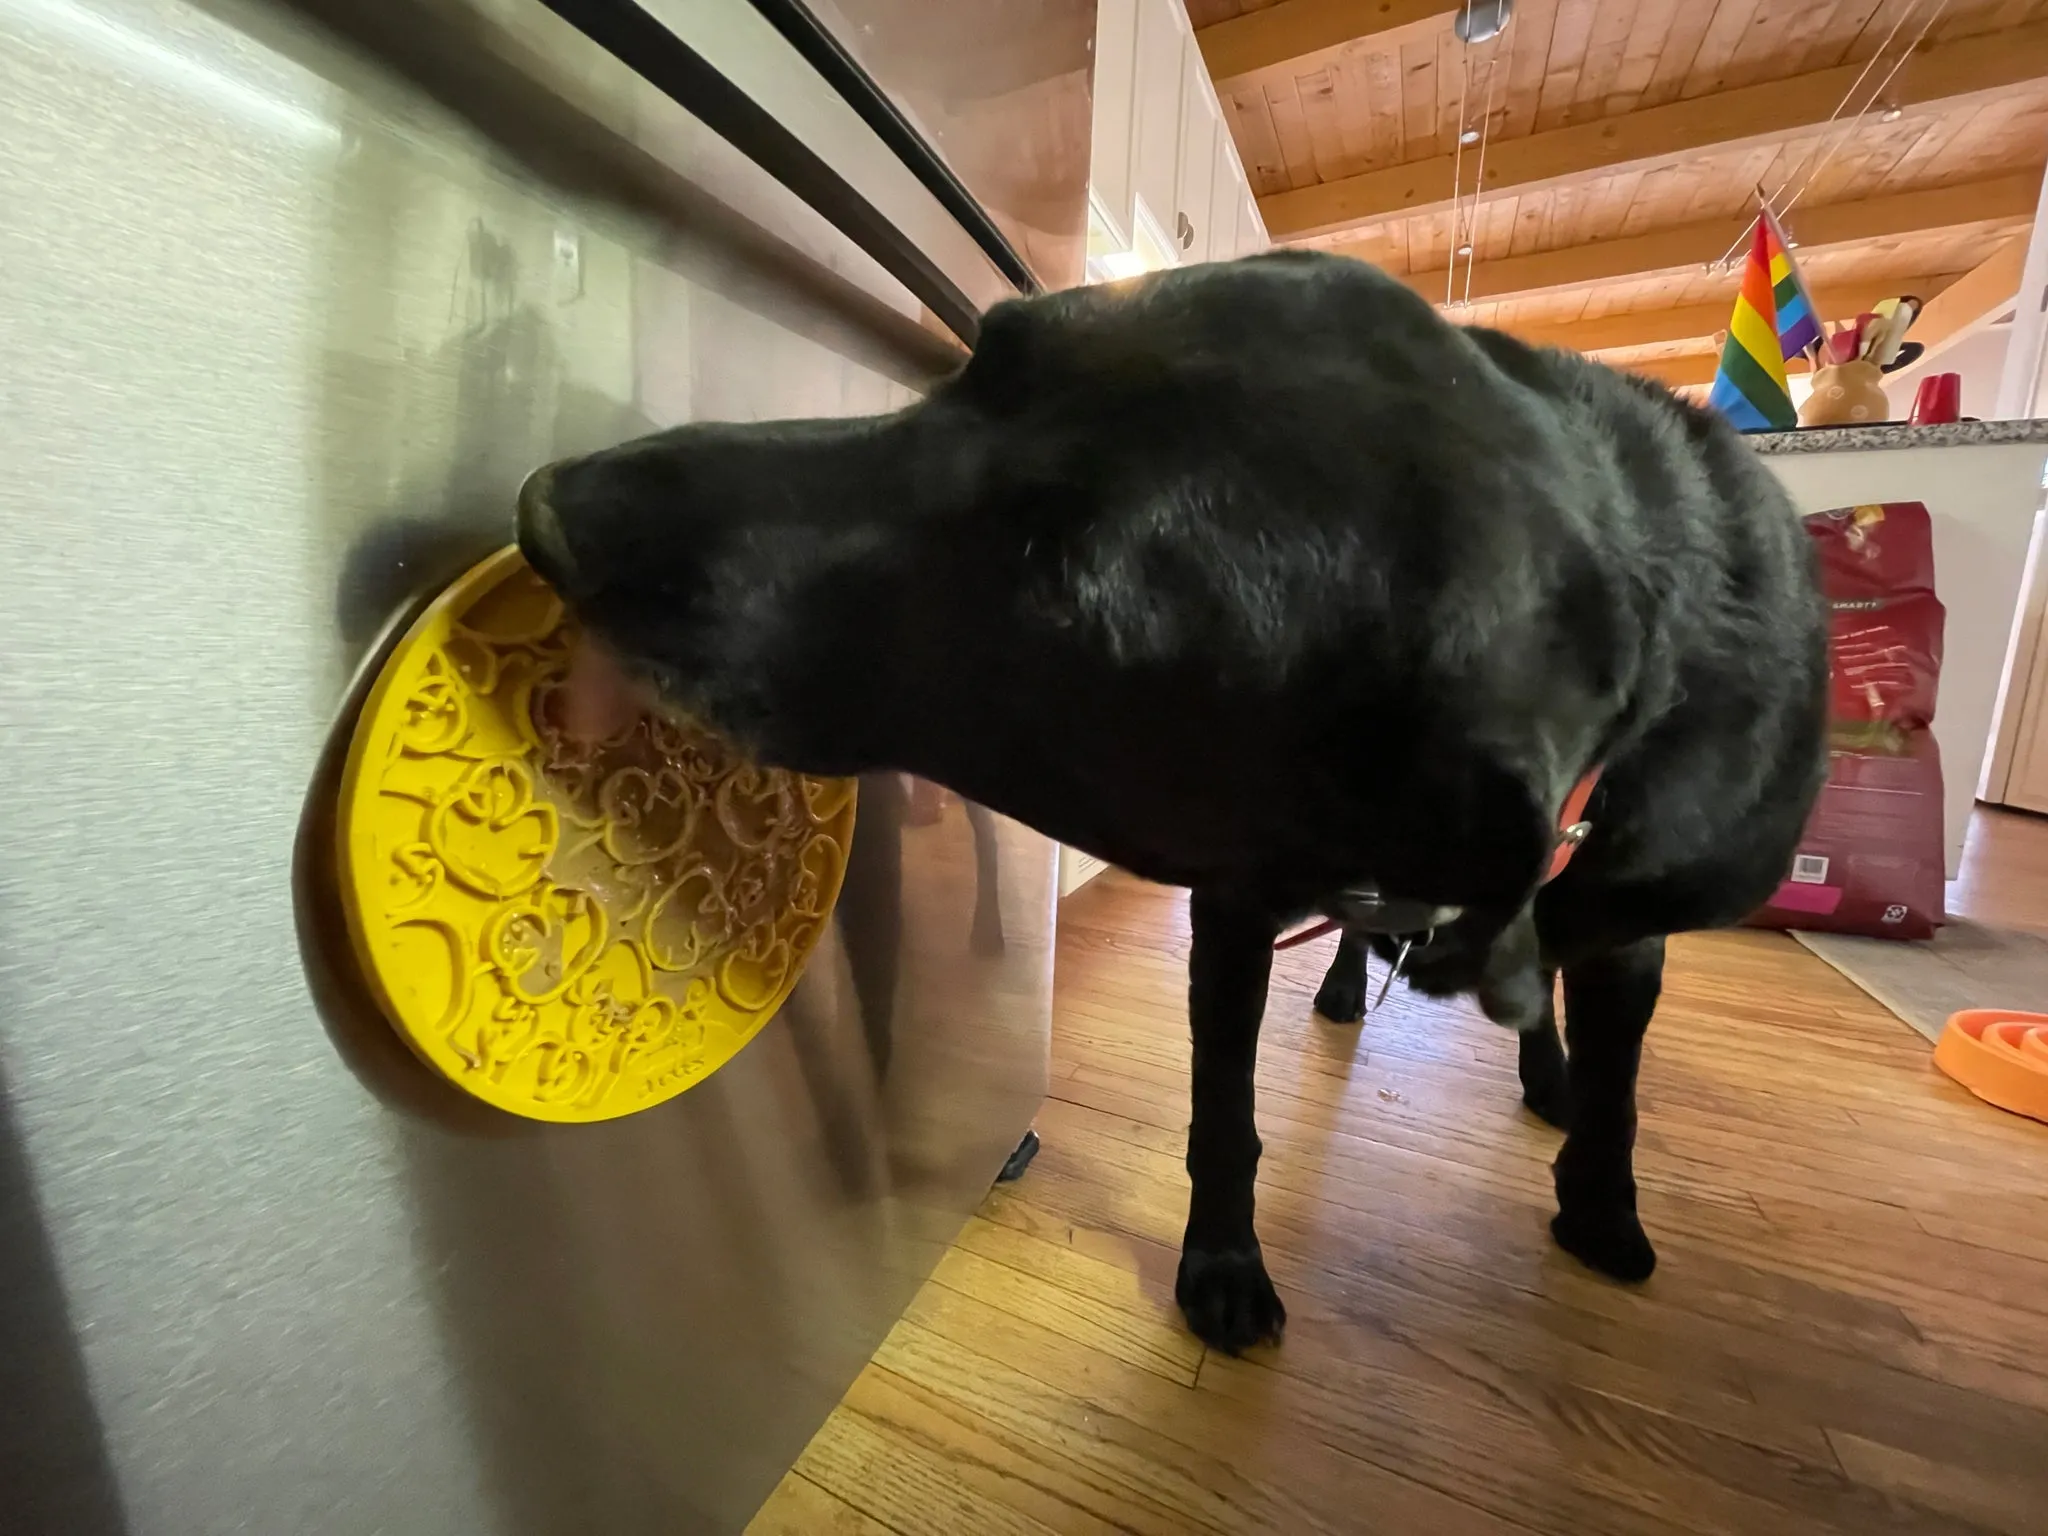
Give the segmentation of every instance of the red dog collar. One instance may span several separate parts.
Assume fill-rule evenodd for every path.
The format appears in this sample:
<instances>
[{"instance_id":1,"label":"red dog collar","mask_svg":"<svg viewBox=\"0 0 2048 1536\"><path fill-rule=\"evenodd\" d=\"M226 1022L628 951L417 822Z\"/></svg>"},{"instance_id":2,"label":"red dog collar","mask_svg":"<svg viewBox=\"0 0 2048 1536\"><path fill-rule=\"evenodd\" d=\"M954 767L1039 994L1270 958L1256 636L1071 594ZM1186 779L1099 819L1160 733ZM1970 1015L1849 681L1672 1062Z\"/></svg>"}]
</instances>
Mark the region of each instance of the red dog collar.
<instances>
[{"instance_id":1,"label":"red dog collar","mask_svg":"<svg viewBox=\"0 0 2048 1536\"><path fill-rule=\"evenodd\" d=\"M1601 776L1602 768L1597 764L1579 779L1568 795L1559 818L1557 840L1543 883L1553 881L1564 871L1576 850L1591 830L1591 823L1584 819L1586 809Z\"/></svg>"},{"instance_id":2,"label":"red dog collar","mask_svg":"<svg viewBox=\"0 0 2048 1536\"><path fill-rule=\"evenodd\" d=\"M1576 850L1592 829L1592 824L1584 818L1593 793L1601 777L1602 768L1596 764L1578 780L1569 793L1559 816L1557 838L1542 883L1547 884L1563 873ZM1275 950L1291 949L1340 927L1341 923L1335 919L1326 919L1275 941Z\"/></svg>"}]
</instances>

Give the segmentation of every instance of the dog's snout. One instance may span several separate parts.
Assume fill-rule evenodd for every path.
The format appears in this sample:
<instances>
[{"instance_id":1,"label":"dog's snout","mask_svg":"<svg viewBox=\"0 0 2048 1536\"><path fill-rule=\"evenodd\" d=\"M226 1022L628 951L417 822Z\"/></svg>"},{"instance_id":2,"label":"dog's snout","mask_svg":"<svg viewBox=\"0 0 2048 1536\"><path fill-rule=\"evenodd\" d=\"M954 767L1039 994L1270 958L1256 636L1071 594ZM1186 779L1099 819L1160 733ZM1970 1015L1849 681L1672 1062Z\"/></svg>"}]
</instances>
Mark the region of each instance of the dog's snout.
<instances>
[{"instance_id":1,"label":"dog's snout","mask_svg":"<svg viewBox=\"0 0 2048 1536\"><path fill-rule=\"evenodd\" d=\"M566 596L575 585L575 563L551 497L554 475L552 465L535 470L524 482L517 499L516 537L523 556L542 577Z\"/></svg>"}]
</instances>

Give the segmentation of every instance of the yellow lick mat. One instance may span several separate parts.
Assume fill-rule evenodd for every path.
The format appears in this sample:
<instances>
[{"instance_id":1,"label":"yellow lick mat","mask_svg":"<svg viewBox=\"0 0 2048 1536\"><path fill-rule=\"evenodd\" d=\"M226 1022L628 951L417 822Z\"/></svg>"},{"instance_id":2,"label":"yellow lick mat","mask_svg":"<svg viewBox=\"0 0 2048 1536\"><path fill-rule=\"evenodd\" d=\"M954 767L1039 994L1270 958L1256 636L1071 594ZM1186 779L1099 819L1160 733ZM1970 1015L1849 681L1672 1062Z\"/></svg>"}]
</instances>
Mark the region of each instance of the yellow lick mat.
<instances>
[{"instance_id":1,"label":"yellow lick mat","mask_svg":"<svg viewBox=\"0 0 2048 1536\"><path fill-rule=\"evenodd\" d=\"M855 818L855 785L753 767L711 731L652 713L601 744L568 739L557 724L574 629L559 600L511 548L467 572L420 617L391 654L367 699L344 772L338 821L342 894L355 948L382 1007L416 1052L457 1086L512 1114L553 1121L600 1121L654 1105L703 1080L739 1051L787 997L829 917L843 874Z\"/></svg>"}]
</instances>

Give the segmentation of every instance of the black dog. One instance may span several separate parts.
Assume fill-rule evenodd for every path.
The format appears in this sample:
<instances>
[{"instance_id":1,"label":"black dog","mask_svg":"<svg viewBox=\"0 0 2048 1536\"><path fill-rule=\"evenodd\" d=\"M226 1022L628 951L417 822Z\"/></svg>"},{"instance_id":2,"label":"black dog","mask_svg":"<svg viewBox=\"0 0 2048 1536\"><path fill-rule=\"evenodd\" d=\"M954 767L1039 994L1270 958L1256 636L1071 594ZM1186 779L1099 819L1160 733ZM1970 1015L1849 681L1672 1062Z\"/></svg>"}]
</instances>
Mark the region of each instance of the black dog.
<instances>
[{"instance_id":1,"label":"black dog","mask_svg":"<svg viewBox=\"0 0 2048 1536\"><path fill-rule=\"evenodd\" d=\"M1556 1240L1596 1270L1639 1281L1655 1262L1634 1210L1634 1079L1670 933L1736 922L1774 890L1824 774L1825 622L1805 538L1785 496L1728 426L1651 385L1487 331L1454 328L1399 282L1354 261L1292 252L998 307L966 368L916 407L883 419L680 428L541 472L521 496L521 545L609 646L672 701L724 727L768 762L830 776L893 767L925 776L1148 879L1192 888L1193 1190L1176 1295L1197 1335L1228 1350L1276 1336L1285 1320L1254 1231L1253 1063L1276 935L1320 912L1352 929L1324 1002L1344 1013L1365 946L1416 937L1409 984L1431 994L1475 991L1489 1016L1520 1030L1528 1102L1570 1130L1556 1164ZM1590 836L1553 880L1563 806L1591 771ZM1569 1074L1550 998L1563 971Z\"/></svg>"}]
</instances>

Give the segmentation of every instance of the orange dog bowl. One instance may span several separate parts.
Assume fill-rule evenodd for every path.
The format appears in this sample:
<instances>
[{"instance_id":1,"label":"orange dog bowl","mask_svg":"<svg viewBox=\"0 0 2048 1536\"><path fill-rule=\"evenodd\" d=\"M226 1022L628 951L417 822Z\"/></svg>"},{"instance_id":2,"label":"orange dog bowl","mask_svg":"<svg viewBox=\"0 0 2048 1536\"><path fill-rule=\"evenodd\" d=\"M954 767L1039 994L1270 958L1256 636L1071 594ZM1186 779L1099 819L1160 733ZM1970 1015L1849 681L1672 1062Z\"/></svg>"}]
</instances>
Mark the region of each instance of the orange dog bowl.
<instances>
[{"instance_id":1,"label":"orange dog bowl","mask_svg":"<svg viewBox=\"0 0 2048 1536\"><path fill-rule=\"evenodd\" d=\"M2009 1111L2048 1122L2048 1014L1982 1009L1959 1012L1949 1019L1933 1055L1936 1066L1983 1100Z\"/></svg>"}]
</instances>

